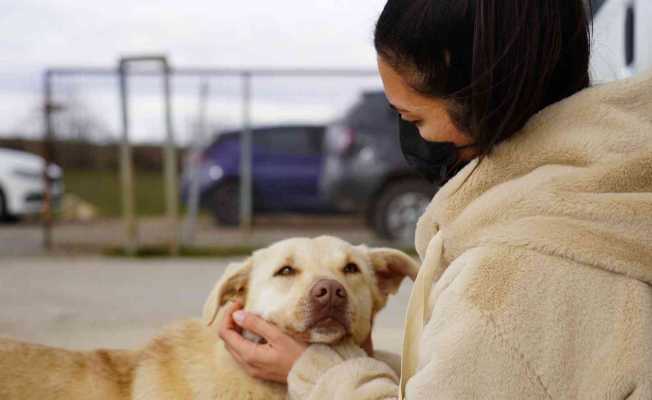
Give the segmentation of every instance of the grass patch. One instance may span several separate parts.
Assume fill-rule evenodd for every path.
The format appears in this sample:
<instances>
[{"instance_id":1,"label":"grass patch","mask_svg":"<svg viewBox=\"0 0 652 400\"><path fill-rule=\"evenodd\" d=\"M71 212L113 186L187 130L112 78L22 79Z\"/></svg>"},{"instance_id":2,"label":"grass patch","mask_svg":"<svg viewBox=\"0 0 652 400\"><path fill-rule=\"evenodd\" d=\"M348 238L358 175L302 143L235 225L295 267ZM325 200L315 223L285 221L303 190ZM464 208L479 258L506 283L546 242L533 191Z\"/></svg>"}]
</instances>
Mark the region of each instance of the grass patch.
<instances>
[{"instance_id":1,"label":"grass patch","mask_svg":"<svg viewBox=\"0 0 652 400\"><path fill-rule=\"evenodd\" d=\"M259 247L242 245L244 246L187 247L181 247L179 253L179 257L198 258L219 258L247 256L259 248ZM156 258L169 257L170 255L168 246L164 244L160 245L146 246L140 247L134 257L137 258ZM116 257L129 257L125 252L123 247L111 248L102 251L104 255Z\"/></svg>"},{"instance_id":2,"label":"grass patch","mask_svg":"<svg viewBox=\"0 0 652 400\"><path fill-rule=\"evenodd\" d=\"M64 174L65 191L76 195L95 206L102 217L117 217L122 215L122 201L120 183L120 176L118 171L104 170L85 170L65 169ZM164 186L163 174L155 172L134 171L135 185L135 199L137 215L144 216L162 215L165 211Z\"/></svg>"}]
</instances>

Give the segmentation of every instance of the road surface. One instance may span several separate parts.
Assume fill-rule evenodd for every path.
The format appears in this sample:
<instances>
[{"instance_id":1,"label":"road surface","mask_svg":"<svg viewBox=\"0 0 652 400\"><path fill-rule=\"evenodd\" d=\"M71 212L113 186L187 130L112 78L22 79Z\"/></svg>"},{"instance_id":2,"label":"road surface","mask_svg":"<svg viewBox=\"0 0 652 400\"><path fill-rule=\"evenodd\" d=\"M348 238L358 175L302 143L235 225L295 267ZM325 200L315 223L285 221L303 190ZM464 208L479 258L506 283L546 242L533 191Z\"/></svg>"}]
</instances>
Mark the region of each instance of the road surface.
<instances>
[{"instance_id":1,"label":"road surface","mask_svg":"<svg viewBox=\"0 0 652 400\"><path fill-rule=\"evenodd\" d=\"M143 344L170 322L181 319L199 318L206 297L230 260L161 260L135 261L96 257L58 258L32 257L0 258L0 336L9 336L23 340L72 349L113 348L132 348ZM400 352L403 318L412 282L405 282L397 296L393 297L377 319L374 332L374 343L378 349Z\"/></svg>"}]
</instances>

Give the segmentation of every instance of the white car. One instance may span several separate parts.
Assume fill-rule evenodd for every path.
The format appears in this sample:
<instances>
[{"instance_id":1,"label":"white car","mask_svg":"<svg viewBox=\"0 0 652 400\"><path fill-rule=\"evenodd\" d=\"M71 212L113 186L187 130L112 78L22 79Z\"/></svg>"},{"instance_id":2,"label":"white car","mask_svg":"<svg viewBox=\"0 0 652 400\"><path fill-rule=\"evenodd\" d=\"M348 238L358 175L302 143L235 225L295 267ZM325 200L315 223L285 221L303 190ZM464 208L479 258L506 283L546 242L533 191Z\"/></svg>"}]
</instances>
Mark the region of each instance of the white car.
<instances>
[{"instance_id":1,"label":"white car","mask_svg":"<svg viewBox=\"0 0 652 400\"><path fill-rule=\"evenodd\" d=\"M43 172L45 161L42 157L26 152L0 148L0 220L38 214L42 211L45 192L45 186L43 178ZM52 191L54 205L58 203L63 193L62 178L62 169L55 165L50 165L48 173L53 182Z\"/></svg>"}]
</instances>

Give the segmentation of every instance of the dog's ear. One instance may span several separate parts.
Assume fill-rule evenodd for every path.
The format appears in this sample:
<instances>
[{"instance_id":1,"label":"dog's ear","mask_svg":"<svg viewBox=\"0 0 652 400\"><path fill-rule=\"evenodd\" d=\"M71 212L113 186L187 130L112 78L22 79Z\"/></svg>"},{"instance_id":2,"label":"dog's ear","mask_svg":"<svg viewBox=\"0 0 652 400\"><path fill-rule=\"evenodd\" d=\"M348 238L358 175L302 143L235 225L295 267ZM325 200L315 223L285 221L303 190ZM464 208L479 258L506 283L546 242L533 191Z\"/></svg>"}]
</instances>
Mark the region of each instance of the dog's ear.
<instances>
[{"instance_id":1,"label":"dog's ear","mask_svg":"<svg viewBox=\"0 0 652 400\"><path fill-rule=\"evenodd\" d=\"M221 278L214 287L205 303L203 310L203 321L208 326L212 325L215 321L221 306L230 301L238 300L244 303L246 296L250 272L253 264L251 257L243 262L229 264Z\"/></svg>"},{"instance_id":2,"label":"dog's ear","mask_svg":"<svg viewBox=\"0 0 652 400\"><path fill-rule=\"evenodd\" d=\"M376 248L368 250L368 255L375 273L377 287L376 310L381 309L385 305L388 296L397 292L404 278L409 277L414 281L418 273L419 265L412 257L401 251L388 248Z\"/></svg>"}]
</instances>

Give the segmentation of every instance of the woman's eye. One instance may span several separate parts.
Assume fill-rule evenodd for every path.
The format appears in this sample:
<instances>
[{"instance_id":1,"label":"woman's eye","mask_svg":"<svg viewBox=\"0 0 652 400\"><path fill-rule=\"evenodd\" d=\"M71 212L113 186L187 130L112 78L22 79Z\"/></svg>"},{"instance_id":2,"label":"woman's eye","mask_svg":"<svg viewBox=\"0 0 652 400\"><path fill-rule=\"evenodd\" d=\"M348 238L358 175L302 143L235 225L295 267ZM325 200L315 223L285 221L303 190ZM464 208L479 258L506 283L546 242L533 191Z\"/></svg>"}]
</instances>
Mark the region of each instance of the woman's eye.
<instances>
[{"instance_id":1,"label":"woman's eye","mask_svg":"<svg viewBox=\"0 0 652 400\"><path fill-rule=\"evenodd\" d=\"M360 271L359 267L354 263L349 263L343 268L343 272L347 274L359 273Z\"/></svg>"},{"instance_id":2,"label":"woman's eye","mask_svg":"<svg viewBox=\"0 0 652 400\"><path fill-rule=\"evenodd\" d=\"M297 271L293 268L290 266L284 266L284 267L277 271L274 275L275 276L290 276L296 274Z\"/></svg>"}]
</instances>

